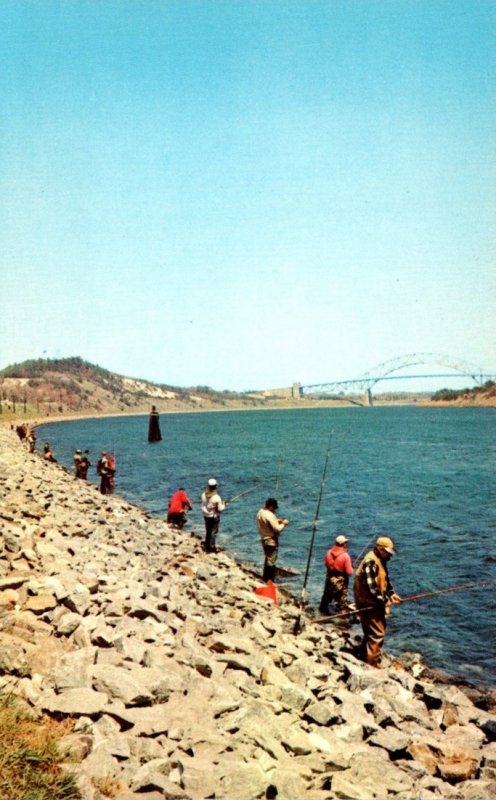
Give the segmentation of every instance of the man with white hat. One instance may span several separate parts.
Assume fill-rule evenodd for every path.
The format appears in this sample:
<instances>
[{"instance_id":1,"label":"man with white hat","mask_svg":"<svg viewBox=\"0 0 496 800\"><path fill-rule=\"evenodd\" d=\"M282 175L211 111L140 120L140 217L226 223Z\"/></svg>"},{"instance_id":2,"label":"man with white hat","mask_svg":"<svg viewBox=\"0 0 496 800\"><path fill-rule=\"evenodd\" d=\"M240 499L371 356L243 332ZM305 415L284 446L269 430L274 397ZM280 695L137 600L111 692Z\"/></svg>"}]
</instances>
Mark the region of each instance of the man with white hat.
<instances>
[{"instance_id":1,"label":"man with white hat","mask_svg":"<svg viewBox=\"0 0 496 800\"><path fill-rule=\"evenodd\" d=\"M348 610L349 606L348 599L348 590L349 578L352 574L353 570L350 557L347 548L348 538L343 535L338 535L335 540L335 544L327 551L325 558L325 563L327 571L324 588L319 607L320 612L324 614L329 614L329 604L334 601L336 604L339 612Z\"/></svg>"},{"instance_id":2,"label":"man with white hat","mask_svg":"<svg viewBox=\"0 0 496 800\"><path fill-rule=\"evenodd\" d=\"M381 650L384 642L386 627L386 617L389 613L389 605L401 603L401 598L395 593L388 574L387 563L396 550L392 539L386 536L380 536L376 541L374 548L366 555L357 569L354 584L354 590L355 602L364 634L360 650L360 658L372 666L379 667L381 659Z\"/></svg>"},{"instance_id":3,"label":"man with white hat","mask_svg":"<svg viewBox=\"0 0 496 800\"><path fill-rule=\"evenodd\" d=\"M204 517L206 534L205 539L205 550L207 553L216 552L216 539L219 529L221 512L228 506L227 502L223 502L218 492L216 479L212 478L208 480L208 484L201 497L202 512Z\"/></svg>"}]
</instances>

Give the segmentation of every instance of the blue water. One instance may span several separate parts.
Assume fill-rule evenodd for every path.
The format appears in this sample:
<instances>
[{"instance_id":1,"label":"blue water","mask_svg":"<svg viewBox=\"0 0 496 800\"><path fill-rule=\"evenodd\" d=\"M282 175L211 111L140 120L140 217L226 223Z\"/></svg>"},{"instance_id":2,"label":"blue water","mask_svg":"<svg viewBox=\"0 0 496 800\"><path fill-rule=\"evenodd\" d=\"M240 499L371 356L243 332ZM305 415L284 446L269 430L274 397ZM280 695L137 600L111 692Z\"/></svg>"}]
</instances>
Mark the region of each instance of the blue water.
<instances>
[{"instance_id":1,"label":"blue water","mask_svg":"<svg viewBox=\"0 0 496 800\"><path fill-rule=\"evenodd\" d=\"M71 467L74 448L91 448L89 480L98 481L94 468L100 449L115 450L117 463L116 492L153 513L165 517L169 495L182 484L194 502L188 527L203 534L199 497L209 476L217 478L222 497L228 499L261 482L257 488L232 503L223 515L218 543L241 560L263 564L254 515L269 494L278 497L280 514L291 520L281 539L279 565L300 569L300 574L288 584L300 596L329 441L330 453L308 582L309 601L318 605L324 579L323 554L339 532L348 535L351 555L356 557L380 533L392 536L400 553L390 561L390 575L397 592L403 596L496 577L495 563L496 499L494 468L496 449L496 412L491 409L441 409L404 407L314 409L174 414L161 416L162 442L150 445L147 441L148 416L83 420L40 427L38 444L48 438L59 462ZM496 685L494 612L496 597L493 585L401 605L390 617L386 646L390 652L419 651L431 665L481 685Z\"/></svg>"}]
</instances>

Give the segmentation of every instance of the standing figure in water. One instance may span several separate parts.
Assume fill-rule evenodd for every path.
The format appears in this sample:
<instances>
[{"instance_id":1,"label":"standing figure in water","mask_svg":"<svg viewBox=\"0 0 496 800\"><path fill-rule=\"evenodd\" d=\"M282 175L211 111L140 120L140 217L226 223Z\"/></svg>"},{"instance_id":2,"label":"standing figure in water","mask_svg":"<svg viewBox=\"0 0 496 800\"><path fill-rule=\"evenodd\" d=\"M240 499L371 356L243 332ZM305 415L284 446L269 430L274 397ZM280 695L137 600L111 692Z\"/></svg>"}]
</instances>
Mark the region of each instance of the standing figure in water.
<instances>
[{"instance_id":1,"label":"standing figure in water","mask_svg":"<svg viewBox=\"0 0 496 800\"><path fill-rule=\"evenodd\" d=\"M79 463L79 473L78 477L84 480L87 480L87 476L88 470L91 465L89 461L89 451L90 450L86 449L83 454Z\"/></svg>"},{"instance_id":2,"label":"standing figure in water","mask_svg":"<svg viewBox=\"0 0 496 800\"><path fill-rule=\"evenodd\" d=\"M156 409L156 405L153 405L149 417L148 440L151 443L161 441L162 439L159 422L159 414Z\"/></svg>"},{"instance_id":3,"label":"standing figure in water","mask_svg":"<svg viewBox=\"0 0 496 800\"><path fill-rule=\"evenodd\" d=\"M96 468L97 473L100 477L100 492L103 494L110 494L112 490L112 485L111 481L112 477L108 464L108 460L107 451L102 451L101 456L97 461Z\"/></svg>"}]
</instances>

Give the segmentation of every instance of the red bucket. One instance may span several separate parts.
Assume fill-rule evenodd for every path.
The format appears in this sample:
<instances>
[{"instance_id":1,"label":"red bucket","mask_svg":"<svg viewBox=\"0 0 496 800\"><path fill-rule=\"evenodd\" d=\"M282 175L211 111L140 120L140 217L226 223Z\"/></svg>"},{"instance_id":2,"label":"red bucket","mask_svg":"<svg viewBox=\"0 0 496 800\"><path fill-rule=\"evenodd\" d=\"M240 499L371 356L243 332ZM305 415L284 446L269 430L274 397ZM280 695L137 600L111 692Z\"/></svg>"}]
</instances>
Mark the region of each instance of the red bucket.
<instances>
[{"instance_id":1,"label":"red bucket","mask_svg":"<svg viewBox=\"0 0 496 800\"><path fill-rule=\"evenodd\" d=\"M275 604L277 604L277 586L271 581L263 586L253 589L254 593L260 596L265 597L271 600Z\"/></svg>"}]
</instances>

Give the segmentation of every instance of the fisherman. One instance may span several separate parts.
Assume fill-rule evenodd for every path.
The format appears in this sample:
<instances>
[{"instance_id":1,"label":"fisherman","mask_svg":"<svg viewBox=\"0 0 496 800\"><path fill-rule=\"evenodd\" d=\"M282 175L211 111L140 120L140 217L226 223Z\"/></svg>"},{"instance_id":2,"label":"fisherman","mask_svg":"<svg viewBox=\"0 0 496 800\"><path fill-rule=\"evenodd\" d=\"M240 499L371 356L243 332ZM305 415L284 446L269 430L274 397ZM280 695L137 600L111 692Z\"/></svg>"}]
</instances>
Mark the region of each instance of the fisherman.
<instances>
[{"instance_id":1,"label":"fisherman","mask_svg":"<svg viewBox=\"0 0 496 800\"><path fill-rule=\"evenodd\" d=\"M26 424L21 424L16 426L16 432L20 440L23 441L26 437L27 432L27 428Z\"/></svg>"},{"instance_id":2,"label":"fisherman","mask_svg":"<svg viewBox=\"0 0 496 800\"><path fill-rule=\"evenodd\" d=\"M354 596L356 605L363 631L363 637L360 649L360 658L368 664L375 667L380 666L381 656L381 650L384 642L386 627L386 619L390 609L390 604L399 604L402 600L395 592L389 578L387 564L389 560L396 552L392 539L386 536L381 536L376 541L373 550L366 554L356 571L354 583Z\"/></svg>"},{"instance_id":3,"label":"fisherman","mask_svg":"<svg viewBox=\"0 0 496 800\"><path fill-rule=\"evenodd\" d=\"M320 612L324 614L329 614L329 604L334 601L339 612L345 611L349 610L348 591L349 579L353 572L350 556L347 550L347 537L343 535L338 535L333 546L327 552L325 556L325 563L327 571L324 588L319 607Z\"/></svg>"},{"instance_id":4,"label":"fisherman","mask_svg":"<svg viewBox=\"0 0 496 800\"><path fill-rule=\"evenodd\" d=\"M82 458L81 450L80 449L76 449L74 453L73 460L75 471L75 478L79 478L80 476L79 472L80 470L80 465Z\"/></svg>"},{"instance_id":5,"label":"fisherman","mask_svg":"<svg viewBox=\"0 0 496 800\"><path fill-rule=\"evenodd\" d=\"M51 448L48 442L46 442L44 446L44 458L45 460L50 462L57 463L57 462L51 450Z\"/></svg>"},{"instance_id":6,"label":"fisherman","mask_svg":"<svg viewBox=\"0 0 496 800\"><path fill-rule=\"evenodd\" d=\"M159 422L159 414L156 409L156 405L153 405L149 417L148 442L152 443L160 441L162 439Z\"/></svg>"},{"instance_id":7,"label":"fisherman","mask_svg":"<svg viewBox=\"0 0 496 800\"><path fill-rule=\"evenodd\" d=\"M115 479L116 467L115 456L112 454L108 454L107 462L108 478L108 493L112 493L115 485Z\"/></svg>"},{"instance_id":8,"label":"fisherman","mask_svg":"<svg viewBox=\"0 0 496 800\"><path fill-rule=\"evenodd\" d=\"M108 465L107 451L103 450L100 457L97 462L96 466L96 470L101 479L100 484L100 491L102 494L106 494L110 493L111 489L110 482L110 473Z\"/></svg>"},{"instance_id":9,"label":"fisherman","mask_svg":"<svg viewBox=\"0 0 496 800\"><path fill-rule=\"evenodd\" d=\"M218 534L220 522L220 515L229 503L223 501L218 493L217 482L215 478L209 478L207 486L201 497L201 502L202 512L204 517L206 534L205 539L205 551L208 553L213 552L217 552L216 543L216 538Z\"/></svg>"},{"instance_id":10,"label":"fisherman","mask_svg":"<svg viewBox=\"0 0 496 800\"><path fill-rule=\"evenodd\" d=\"M27 439L28 449L29 447L29 452L31 453L35 452L36 444L36 440L37 438L34 430L30 428L28 431L26 439Z\"/></svg>"},{"instance_id":11,"label":"fisherman","mask_svg":"<svg viewBox=\"0 0 496 800\"><path fill-rule=\"evenodd\" d=\"M186 510L192 510L192 504L183 486L179 488L171 497L168 505L167 522L182 530L187 520Z\"/></svg>"},{"instance_id":12,"label":"fisherman","mask_svg":"<svg viewBox=\"0 0 496 800\"><path fill-rule=\"evenodd\" d=\"M276 565L279 543L279 537L282 531L289 523L289 519L278 518L275 513L278 508L278 503L275 498L269 497L265 502L265 506L258 511L256 518L258 528L265 557L263 572L263 580L266 582L275 580Z\"/></svg>"},{"instance_id":13,"label":"fisherman","mask_svg":"<svg viewBox=\"0 0 496 800\"><path fill-rule=\"evenodd\" d=\"M78 477L83 480L87 480L87 476L88 470L91 465L89 461L89 451L87 448L82 455L79 465L79 472Z\"/></svg>"}]
</instances>

